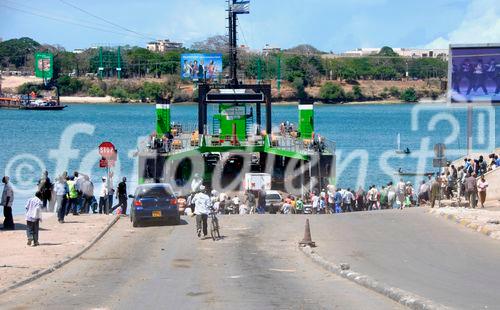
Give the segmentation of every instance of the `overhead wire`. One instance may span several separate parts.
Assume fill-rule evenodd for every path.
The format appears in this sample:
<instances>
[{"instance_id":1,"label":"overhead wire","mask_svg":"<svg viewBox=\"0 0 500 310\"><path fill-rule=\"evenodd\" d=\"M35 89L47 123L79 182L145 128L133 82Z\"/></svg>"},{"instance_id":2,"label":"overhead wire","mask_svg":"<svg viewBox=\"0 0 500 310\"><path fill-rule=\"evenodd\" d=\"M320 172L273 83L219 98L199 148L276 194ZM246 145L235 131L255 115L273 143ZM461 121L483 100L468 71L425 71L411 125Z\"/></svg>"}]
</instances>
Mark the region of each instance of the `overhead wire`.
<instances>
[{"instance_id":1,"label":"overhead wire","mask_svg":"<svg viewBox=\"0 0 500 310\"><path fill-rule=\"evenodd\" d=\"M28 11L23 9L17 8L7 5L3 3L0 3L0 6L2 6L9 9L21 12L26 14L56 21L74 25L94 30L127 36L137 36L137 35L126 33L116 31L98 27L93 26L80 23L76 22L70 20L42 14L37 13Z\"/></svg>"},{"instance_id":2,"label":"overhead wire","mask_svg":"<svg viewBox=\"0 0 500 310\"><path fill-rule=\"evenodd\" d=\"M64 0L59 1L69 6L86 14L102 21L108 24L125 31L128 32L135 34L142 37L146 39L150 39L154 40L157 39L142 33L141 33L123 26L92 13L69 2Z\"/></svg>"},{"instance_id":3,"label":"overhead wire","mask_svg":"<svg viewBox=\"0 0 500 310\"><path fill-rule=\"evenodd\" d=\"M72 22L78 22L83 24L87 24L88 23L88 19L83 20L78 18L74 16L67 16L61 17L63 16L58 16L52 11L49 13L40 8L33 5L28 5L14 1L15 0L1 0L4 1L10 2L9 5L17 8L21 8L25 10L27 10L31 12L33 11L47 16L54 16L61 19L66 19L70 17ZM92 26L98 26L103 28L107 28L109 26L108 25L98 22L94 22L96 23L92 23Z\"/></svg>"}]
</instances>

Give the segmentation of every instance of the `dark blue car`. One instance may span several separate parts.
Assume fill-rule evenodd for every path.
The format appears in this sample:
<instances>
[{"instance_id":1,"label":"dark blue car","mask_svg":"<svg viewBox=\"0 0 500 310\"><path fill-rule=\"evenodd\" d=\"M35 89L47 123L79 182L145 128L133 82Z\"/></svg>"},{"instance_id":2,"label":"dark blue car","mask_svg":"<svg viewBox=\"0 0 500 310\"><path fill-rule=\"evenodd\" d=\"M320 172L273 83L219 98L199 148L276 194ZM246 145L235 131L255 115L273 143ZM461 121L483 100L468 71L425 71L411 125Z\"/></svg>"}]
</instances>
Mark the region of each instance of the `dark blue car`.
<instances>
[{"instance_id":1,"label":"dark blue car","mask_svg":"<svg viewBox=\"0 0 500 310\"><path fill-rule=\"evenodd\" d=\"M130 218L133 224L133 227L137 227L142 222L150 221L149 222L167 223L168 221L172 221L176 224L180 224L180 213L178 209L176 197L170 184L162 184L157 183L153 184L147 184L138 186L134 195L129 198L133 198L131 208Z\"/></svg>"}]
</instances>

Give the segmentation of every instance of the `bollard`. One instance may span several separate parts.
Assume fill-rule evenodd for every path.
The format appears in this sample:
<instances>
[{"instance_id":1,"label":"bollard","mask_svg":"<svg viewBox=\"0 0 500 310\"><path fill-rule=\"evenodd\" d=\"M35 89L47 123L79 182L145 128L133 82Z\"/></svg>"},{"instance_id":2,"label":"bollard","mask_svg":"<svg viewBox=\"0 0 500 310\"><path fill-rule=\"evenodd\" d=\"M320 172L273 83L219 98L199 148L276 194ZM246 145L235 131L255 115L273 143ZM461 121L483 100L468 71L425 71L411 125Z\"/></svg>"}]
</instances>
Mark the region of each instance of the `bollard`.
<instances>
[{"instance_id":1,"label":"bollard","mask_svg":"<svg viewBox=\"0 0 500 310\"><path fill-rule=\"evenodd\" d=\"M306 219L305 230L304 236L303 240L299 242L299 245L302 246L306 246L315 247L315 241L314 243L311 239L311 234L310 230L309 219Z\"/></svg>"}]
</instances>

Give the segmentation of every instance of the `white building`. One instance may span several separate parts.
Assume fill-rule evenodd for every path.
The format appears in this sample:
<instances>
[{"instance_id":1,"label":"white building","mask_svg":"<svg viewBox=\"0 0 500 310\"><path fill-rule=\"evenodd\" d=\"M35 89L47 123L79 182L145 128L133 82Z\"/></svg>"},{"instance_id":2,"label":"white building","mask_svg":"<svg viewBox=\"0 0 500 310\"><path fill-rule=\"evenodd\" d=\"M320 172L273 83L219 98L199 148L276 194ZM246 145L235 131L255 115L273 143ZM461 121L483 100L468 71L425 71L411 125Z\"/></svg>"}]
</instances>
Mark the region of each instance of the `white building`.
<instances>
[{"instance_id":1,"label":"white building","mask_svg":"<svg viewBox=\"0 0 500 310\"><path fill-rule=\"evenodd\" d=\"M347 51L343 53L341 53L341 56L352 57L363 57L377 54L379 53L381 49L379 48L357 48L357 49L349 51Z\"/></svg>"},{"instance_id":2,"label":"white building","mask_svg":"<svg viewBox=\"0 0 500 310\"><path fill-rule=\"evenodd\" d=\"M165 40L158 40L154 42L149 42L147 45L147 49L153 52L164 52L172 50L174 50L182 48L183 44L181 43L175 42L171 42L171 41L167 39Z\"/></svg>"},{"instance_id":3,"label":"white building","mask_svg":"<svg viewBox=\"0 0 500 310\"><path fill-rule=\"evenodd\" d=\"M447 59L449 54L448 49L433 49L411 48L393 48L393 51L402 57L411 58L438 58ZM357 49L341 53L340 56L349 57L364 57L378 54L382 48L357 48Z\"/></svg>"},{"instance_id":4,"label":"white building","mask_svg":"<svg viewBox=\"0 0 500 310\"><path fill-rule=\"evenodd\" d=\"M272 46L268 44L266 44L264 48L262 50L262 54L267 55L274 53L278 53L281 52L281 48L280 47Z\"/></svg>"},{"instance_id":5,"label":"white building","mask_svg":"<svg viewBox=\"0 0 500 310\"><path fill-rule=\"evenodd\" d=\"M429 49L407 48L394 48L393 50L399 55L403 57L414 58L440 58L447 59L449 54L449 50L447 49Z\"/></svg>"}]
</instances>

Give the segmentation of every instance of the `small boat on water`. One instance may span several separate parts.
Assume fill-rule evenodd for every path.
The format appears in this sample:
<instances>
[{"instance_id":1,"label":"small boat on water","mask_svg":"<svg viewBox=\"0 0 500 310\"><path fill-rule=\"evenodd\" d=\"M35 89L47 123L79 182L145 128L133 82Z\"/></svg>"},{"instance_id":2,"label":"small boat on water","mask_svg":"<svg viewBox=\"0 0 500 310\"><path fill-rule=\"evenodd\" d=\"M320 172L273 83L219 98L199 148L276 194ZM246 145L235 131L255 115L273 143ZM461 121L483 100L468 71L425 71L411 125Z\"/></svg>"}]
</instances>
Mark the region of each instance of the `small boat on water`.
<instances>
[{"instance_id":1,"label":"small boat on water","mask_svg":"<svg viewBox=\"0 0 500 310\"><path fill-rule=\"evenodd\" d=\"M409 148L408 147L404 150L402 150L400 144L401 144L400 141L400 133L398 133L397 136L397 149L395 151L396 154L410 154L411 152Z\"/></svg>"},{"instance_id":2,"label":"small boat on water","mask_svg":"<svg viewBox=\"0 0 500 310\"><path fill-rule=\"evenodd\" d=\"M9 109L32 110L63 110L67 105L61 105L57 97L36 98L36 95L31 94L29 95L0 96L0 109Z\"/></svg>"},{"instance_id":3,"label":"small boat on water","mask_svg":"<svg viewBox=\"0 0 500 310\"><path fill-rule=\"evenodd\" d=\"M403 168L399 168L397 173L395 173L395 175L404 176L430 176L434 175L434 172L426 172L422 173L410 172L406 172L401 169Z\"/></svg>"},{"instance_id":4,"label":"small boat on water","mask_svg":"<svg viewBox=\"0 0 500 310\"><path fill-rule=\"evenodd\" d=\"M63 110L66 106L67 105L62 105L52 98L48 98L44 99L37 99L33 101L25 102L25 104L21 104L19 108L19 109L26 110Z\"/></svg>"}]
</instances>

